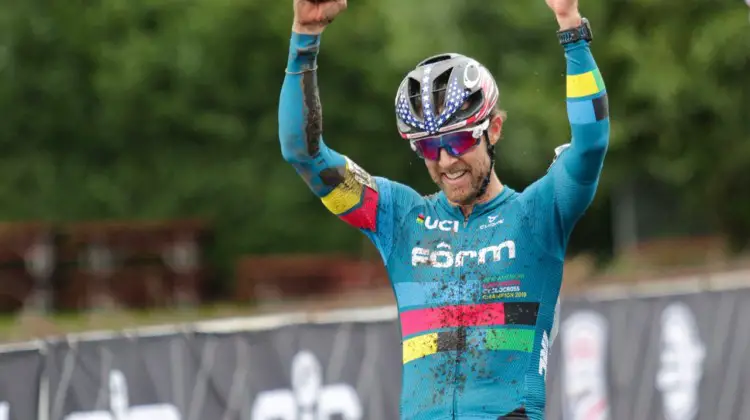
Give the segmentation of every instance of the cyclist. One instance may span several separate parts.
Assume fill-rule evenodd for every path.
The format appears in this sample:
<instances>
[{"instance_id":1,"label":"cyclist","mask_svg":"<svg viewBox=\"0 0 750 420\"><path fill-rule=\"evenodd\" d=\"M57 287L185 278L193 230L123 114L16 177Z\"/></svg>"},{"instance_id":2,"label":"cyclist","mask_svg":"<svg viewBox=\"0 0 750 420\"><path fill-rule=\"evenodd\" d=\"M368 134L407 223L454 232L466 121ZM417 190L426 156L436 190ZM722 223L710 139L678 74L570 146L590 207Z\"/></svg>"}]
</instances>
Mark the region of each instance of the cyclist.
<instances>
[{"instance_id":1,"label":"cyclist","mask_svg":"<svg viewBox=\"0 0 750 420\"><path fill-rule=\"evenodd\" d=\"M348 158L330 149L323 141L321 108L316 76L321 33L346 7L346 0L295 0L290 50L279 106L279 132L282 154L331 212L369 237L378 248L389 273L399 312L403 356L400 413L402 419L543 419L545 403L545 384L549 349L554 340L565 251L571 230L593 200L607 148L610 128L605 87L588 45L592 37L588 22L579 14L577 0L546 0L560 25L557 35L567 58L567 109L573 139L555 151L555 159L544 176L520 193L500 183L493 166L495 146L500 138L505 116L497 107L498 89L490 72L477 61L459 54L444 54L421 61L399 85L395 102L397 125L400 134L422 159L441 192L425 198L401 183L370 175Z\"/></svg>"}]
</instances>

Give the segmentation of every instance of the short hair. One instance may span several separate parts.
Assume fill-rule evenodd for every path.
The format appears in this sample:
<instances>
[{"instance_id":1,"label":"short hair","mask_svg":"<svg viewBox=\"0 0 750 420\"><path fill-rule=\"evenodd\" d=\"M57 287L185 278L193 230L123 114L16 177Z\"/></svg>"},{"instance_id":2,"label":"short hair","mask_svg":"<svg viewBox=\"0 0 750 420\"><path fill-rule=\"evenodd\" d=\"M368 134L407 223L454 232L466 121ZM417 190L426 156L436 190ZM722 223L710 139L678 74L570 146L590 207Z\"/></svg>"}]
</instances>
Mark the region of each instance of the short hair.
<instances>
[{"instance_id":1,"label":"short hair","mask_svg":"<svg viewBox=\"0 0 750 420\"><path fill-rule=\"evenodd\" d=\"M507 111L503 110L499 105L496 105L494 109L490 112L489 117L491 119L495 118L495 117L499 116L503 122L505 122L507 118Z\"/></svg>"}]
</instances>

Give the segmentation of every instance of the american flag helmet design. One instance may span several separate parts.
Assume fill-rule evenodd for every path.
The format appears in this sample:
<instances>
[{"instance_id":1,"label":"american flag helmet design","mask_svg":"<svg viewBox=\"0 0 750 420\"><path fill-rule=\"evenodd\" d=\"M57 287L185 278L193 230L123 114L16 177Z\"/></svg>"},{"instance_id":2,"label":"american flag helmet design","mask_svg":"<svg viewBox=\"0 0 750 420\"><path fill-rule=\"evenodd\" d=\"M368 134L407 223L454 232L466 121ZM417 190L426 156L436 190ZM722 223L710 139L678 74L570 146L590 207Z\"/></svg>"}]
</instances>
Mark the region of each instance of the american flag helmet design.
<instances>
[{"instance_id":1,"label":"american flag helmet design","mask_svg":"<svg viewBox=\"0 0 750 420\"><path fill-rule=\"evenodd\" d=\"M483 121L497 104L499 92L496 82L488 70L474 59L459 54L451 53L437 55L423 60L403 79L396 94L395 105L398 129L402 138L413 140L424 137L447 133Z\"/></svg>"}]
</instances>

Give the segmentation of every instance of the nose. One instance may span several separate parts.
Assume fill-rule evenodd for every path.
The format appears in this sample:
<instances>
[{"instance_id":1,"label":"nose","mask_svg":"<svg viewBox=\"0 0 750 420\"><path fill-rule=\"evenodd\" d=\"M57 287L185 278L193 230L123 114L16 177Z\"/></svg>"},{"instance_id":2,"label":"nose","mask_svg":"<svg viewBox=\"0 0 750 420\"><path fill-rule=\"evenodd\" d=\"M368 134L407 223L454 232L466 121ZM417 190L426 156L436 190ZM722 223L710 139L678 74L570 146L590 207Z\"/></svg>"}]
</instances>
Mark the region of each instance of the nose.
<instances>
[{"instance_id":1,"label":"nose","mask_svg":"<svg viewBox=\"0 0 750 420\"><path fill-rule=\"evenodd\" d=\"M439 154L440 152L438 163L441 169L446 169L450 167L456 162L458 161L458 158L452 156L443 149L441 148Z\"/></svg>"}]
</instances>

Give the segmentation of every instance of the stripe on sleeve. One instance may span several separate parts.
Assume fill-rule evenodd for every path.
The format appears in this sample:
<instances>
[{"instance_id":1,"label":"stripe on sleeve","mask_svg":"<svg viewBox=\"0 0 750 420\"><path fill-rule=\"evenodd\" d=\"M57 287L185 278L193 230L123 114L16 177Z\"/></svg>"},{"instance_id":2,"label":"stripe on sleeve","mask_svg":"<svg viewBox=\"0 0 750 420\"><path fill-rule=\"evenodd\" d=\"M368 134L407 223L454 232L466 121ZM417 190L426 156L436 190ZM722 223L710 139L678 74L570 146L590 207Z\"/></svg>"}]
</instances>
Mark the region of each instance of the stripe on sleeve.
<instances>
[{"instance_id":1,"label":"stripe on sleeve","mask_svg":"<svg viewBox=\"0 0 750 420\"><path fill-rule=\"evenodd\" d=\"M609 117L609 111L608 98L606 94L596 98L592 100L596 121L600 121L605 119Z\"/></svg>"},{"instance_id":2,"label":"stripe on sleeve","mask_svg":"<svg viewBox=\"0 0 750 420\"><path fill-rule=\"evenodd\" d=\"M567 75L567 98L579 98L592 95L599 93L605 89L602 77L598 68L582 74L574 75Z\"/></svg>"},{"instance_id":3,"label":"stripe on sleeve","mask_svg":"<svg viewBox=\"0 0 750 420\"><path fill-rule=\"evenodd\" d=\"M376 231L377 219L377 213L379 198L379 192L368 187L364 187L363 197L360 205L346 213L339 216L343 221L354 227L361 229L366 229L372 231Z\"/></svg>"},{"instance_id":4,"label":"stripe on sleeve","mask_svg":"<svg viewBox=\"0 0 750 420\"><path fill-rule=\"evenodd\" d=\"M376 230L377 211L379 196L376 183L370 175L352 161L347 158L343 176L333 173L326 173L325 182L329 184L338 183L330 193L320 199L328 210L353 226L362 229L368 229L372 231Z\"/></svg>"},{"instance_id":5,"label":"stripe on sleeve","mask_svg":"<svg viewBox=\"0 0 750 420\"><path fill-rule=\"evenodd\" d=\"M350 171L347 170L343 181L338 184L332 191L321 199L326 208L334 214L339 215L348 211L355 207L361 202L363 195L363 185L357 182L352 175Z\"/></svg>"},{"instance_id":6,"label":"stripe on sleeve","mask_svg":"<svg viewBox=\"0 0 750 420\"><path fill-rule=\"evenodd\" d=\"M579 100L575 101L571 100L567 100L567 110L569 122L572 124L591 124L605 119L609 117L608 100L606 93L605 94L590 100Z\"/></svg>"}]
</instances>

